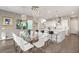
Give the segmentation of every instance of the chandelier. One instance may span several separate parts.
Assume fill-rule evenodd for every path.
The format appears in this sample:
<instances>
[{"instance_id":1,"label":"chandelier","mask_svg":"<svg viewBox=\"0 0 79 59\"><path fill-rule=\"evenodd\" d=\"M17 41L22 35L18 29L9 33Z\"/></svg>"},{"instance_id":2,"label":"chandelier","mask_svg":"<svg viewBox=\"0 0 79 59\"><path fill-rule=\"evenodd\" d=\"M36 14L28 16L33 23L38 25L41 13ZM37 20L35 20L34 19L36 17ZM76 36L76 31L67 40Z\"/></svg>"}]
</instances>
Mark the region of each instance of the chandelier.
<instances>
[{"instance_id":1,"label":"chandelier","mask_svg":"<svg viewBox=\"0 0 79 59\"><path fill-rule=\"evenodd\" d=\"M34 18L38 18L39 16L39 7L37 6L32 6L32 15Z\"/></svg>"},{"instance_id":2,"label":"chandelier","mask_svg":"<svg viewBox=\"0 0 79 59\"><path fill-rule=\"evenodd\" d=\"M27 18L26 13L25 15L26 11L26 6L22 6L21 8L23 11L21 16L21 20L26 20Z\"/></svg>"}]
</instances>

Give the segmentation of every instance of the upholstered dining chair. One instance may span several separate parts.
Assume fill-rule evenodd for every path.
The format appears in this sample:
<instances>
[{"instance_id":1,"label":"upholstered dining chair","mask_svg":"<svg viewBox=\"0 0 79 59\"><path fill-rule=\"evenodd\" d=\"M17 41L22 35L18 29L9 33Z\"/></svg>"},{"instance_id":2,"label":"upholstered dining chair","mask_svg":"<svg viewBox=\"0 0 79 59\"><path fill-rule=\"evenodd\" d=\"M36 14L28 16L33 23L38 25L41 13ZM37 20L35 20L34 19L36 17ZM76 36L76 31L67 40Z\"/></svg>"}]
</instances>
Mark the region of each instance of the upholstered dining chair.
<instances>
[{"instance_id":1,"label":"upholstered dining chair","mask_svg":"<svg viewBox=\"0 0 79 59\"><path fill-rule=\"evenodd\" d=\"M21 49L23 51L27 51L34 47L33 45L24 40L23 39L23 38L17 36L16 34L12 33L14 40Z\"/></svg>"}]
</instances>

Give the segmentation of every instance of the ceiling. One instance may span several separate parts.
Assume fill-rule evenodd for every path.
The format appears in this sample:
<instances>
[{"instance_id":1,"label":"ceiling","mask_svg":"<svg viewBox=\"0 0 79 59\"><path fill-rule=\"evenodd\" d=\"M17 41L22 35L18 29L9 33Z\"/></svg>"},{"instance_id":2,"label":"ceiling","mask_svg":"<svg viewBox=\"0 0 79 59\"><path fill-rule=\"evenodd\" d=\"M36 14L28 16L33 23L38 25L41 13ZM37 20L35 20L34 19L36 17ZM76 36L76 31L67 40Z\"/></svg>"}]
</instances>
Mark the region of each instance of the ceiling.
<instances>
[{"instance_id":1,"label":"ceiling","mask_svg":"<svg viewBox=\"0 0 79 59\"><path fill-rule=\"evenodd\" d=\"M79 15L79 7L77 6L39 6L39 17L42 18L47 18L45 19L50 18L60 16L66 16ZM12 12L20 14L31 15L32 15L32 7L30 6L0 6L0 9L3 10Z\"/></svg>"}]
</instances>

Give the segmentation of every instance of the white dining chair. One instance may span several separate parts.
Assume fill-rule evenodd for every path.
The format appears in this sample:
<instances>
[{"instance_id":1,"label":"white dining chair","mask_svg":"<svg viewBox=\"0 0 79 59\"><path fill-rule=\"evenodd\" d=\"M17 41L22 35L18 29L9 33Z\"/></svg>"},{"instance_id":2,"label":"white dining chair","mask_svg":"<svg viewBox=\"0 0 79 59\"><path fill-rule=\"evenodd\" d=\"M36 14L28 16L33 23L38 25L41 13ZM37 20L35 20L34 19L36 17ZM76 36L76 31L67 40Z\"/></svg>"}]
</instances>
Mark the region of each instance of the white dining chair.
<instances>
[{"instance_id":1,"label":"white dining chair","mask_svg":"<svg viewBox=\"0 0 79 59\"><path fill-rule=\"evenodd\" d=\"M26 51L34 47L33 45L24 40L20 37L19 38L16 34L12 33L14 40L20 48L24 51Z\"/></svg>"},{"instance_id":2,"label":"white dining chair","mask_svg":"<svg viewBox=\"0 0 79 59\"><path fill-rule=\"evenodd\" d=\"M47 33L43 33L41 36L40 38L39 36L39 40L45 42L49 40L49 36L51 36Z\"/></svg>"},{"instance_id":3,"label":"white dining chair","mask_svg":"<svg viewBox=\"0 0 79 59\"><path fill-rule=\"evenodd\" d=\"M47 33L43 33L42 35L42 32L39 36L39 40L37 42L33 43L34 46L42 52L44 53L45 51L45 47L47 47L46 42L47 41L49 40L49 35Z\"/></svg>"},{"instance_id":4,"label":"white dining chair","mask_svg":"<svg viewBox=\"0 0 79 59\"><path fill-rule=\"evenodd\" d=\"M45 44L46 43L42 41L38 41L38 42L33 43L34 46L38 48L40 48L44 46Z\"/></svg>"}]
</instances>

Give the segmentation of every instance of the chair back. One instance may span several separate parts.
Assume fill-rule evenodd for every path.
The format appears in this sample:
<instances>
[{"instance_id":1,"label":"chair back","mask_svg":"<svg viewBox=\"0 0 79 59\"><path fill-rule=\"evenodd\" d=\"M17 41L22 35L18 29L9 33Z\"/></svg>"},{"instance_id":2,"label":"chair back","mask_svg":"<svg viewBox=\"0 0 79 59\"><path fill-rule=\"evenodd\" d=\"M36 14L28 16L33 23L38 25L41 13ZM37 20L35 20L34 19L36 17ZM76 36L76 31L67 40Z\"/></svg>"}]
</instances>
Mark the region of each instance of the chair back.
<instances>
[{"instance_id":1,"label":"chair back","mask_svg":"<svg viewBox=\"0 0 79 59\"><path fill-rule=\"evenodd\" d=\"M12 33L14 40L17 44L19 47L20 45L20 48L24 51L25 51L33 47L33 45L24 40L23 39L23 38L17 36L16 34Z\"/></svg>"}]
</instances>

